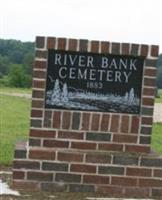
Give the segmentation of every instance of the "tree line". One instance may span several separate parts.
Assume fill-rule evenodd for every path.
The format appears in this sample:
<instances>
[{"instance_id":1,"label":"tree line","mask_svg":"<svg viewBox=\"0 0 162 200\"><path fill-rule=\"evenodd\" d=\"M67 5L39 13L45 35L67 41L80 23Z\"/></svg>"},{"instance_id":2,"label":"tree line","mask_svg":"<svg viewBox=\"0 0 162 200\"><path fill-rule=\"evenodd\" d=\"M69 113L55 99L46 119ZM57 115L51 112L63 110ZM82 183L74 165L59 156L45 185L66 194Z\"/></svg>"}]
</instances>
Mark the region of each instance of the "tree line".
<instances>
[{"instance_id":1,"label":"tree line","mask_svg":"<svg viewBox=\"0 0 162 200\"><path fill-rule=\"evenodd\" d=\"M32 69L34 57L34 42L22 42L17 40L9 39L11 40L0 39L0 84L5 86L20 87L31 87L32 83ZM157 64L158 70L157 80L157 84L158 88L162 88L162 54L160 54Z\"/></svg>"},{"instance_id":2,"label":"tree line","mask_svg":"<svg viewBox=\"0 0 162 200\"><path fill-rule=\"evenodd\" d=\"M32 69L34 57L34 43L32 42L23 42L15 40L8 40L0 39L0 84L5 85L3 86L22 87L31 87L32 83Z\"/></svg>"}]
</instances>

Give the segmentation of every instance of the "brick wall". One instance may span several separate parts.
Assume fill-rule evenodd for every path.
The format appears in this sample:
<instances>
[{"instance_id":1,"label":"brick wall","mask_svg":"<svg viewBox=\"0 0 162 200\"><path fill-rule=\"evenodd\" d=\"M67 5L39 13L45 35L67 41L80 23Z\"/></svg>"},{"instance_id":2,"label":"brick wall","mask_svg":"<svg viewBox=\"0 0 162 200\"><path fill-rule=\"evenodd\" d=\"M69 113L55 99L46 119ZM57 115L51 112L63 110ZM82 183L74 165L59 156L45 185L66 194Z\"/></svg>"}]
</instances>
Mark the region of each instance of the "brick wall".
<instances>
[{"instance_id":1,"label":"brick wall","mask_svg":"<svg viewBox=\"0 0 162 200\"><path fill-rule=\"evenodd\" d=\"M143 197L158 196L162 195L162 158L155 156L150 156L150 146L153 116L154 98L156 87L156 63L158 55L158 46L152 45L143 45L124 43L116 43L93 41L59 38L47 37L36 37L36 44L35 62L33 70L33 87L32 100L31 121L30 136L29 143L23 148L16 149L13 174L14 186L18 188L57 191L67 191L78 192L76 191L109 193L113 196L128 196ZM44 103L46 82L47 64L48 49L68 50L84 52L106 53L120 55L142 56L145 57L142 87L141 114L129 114L75 111L69 111L49 109L44 109Z\"/></svg>"}]
</instances>

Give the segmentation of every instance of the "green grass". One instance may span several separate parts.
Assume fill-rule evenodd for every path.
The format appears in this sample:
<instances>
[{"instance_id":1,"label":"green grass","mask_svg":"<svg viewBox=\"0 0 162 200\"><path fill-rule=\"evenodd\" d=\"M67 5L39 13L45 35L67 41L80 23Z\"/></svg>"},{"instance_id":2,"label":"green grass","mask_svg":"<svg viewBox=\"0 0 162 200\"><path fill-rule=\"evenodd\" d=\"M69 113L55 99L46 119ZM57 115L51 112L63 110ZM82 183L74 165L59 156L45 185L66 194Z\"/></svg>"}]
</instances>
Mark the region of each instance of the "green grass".
<instances>
[{"instance_id":1,"label":"green grass","mask_svg":"<svg viewBox=\"0 0 162 200\"><path fill-rule=\"evenodd\" d=\"M156 123L153 125L152 138L152 149L156 152L162 154L162 123Z\"/></svg>"},{"instance_id":2,"label":"green grass","mask_svg":"<svg viewBox=\"0 0 162 200\"><path fill-rule=\"evenodd\" d=\"M162 89L159 89L158 92L158 96L159 94L160 98L156 98L155 101L157 103L162 103Z\"/></svg>"},{"instance_id":3,"label":"green grass","mask_svg":"<svg viewBox=\"0 0 162 200\"><path fill-rule=\"evenodd\" d=\"M0 95L0 164L8 165L12 163L16 141L20 140L26 140L28 137L29 126L30 106L30 100L24 99L26 98L17 97L13 97L4 95Z\"/></svg>"}]
</instances>

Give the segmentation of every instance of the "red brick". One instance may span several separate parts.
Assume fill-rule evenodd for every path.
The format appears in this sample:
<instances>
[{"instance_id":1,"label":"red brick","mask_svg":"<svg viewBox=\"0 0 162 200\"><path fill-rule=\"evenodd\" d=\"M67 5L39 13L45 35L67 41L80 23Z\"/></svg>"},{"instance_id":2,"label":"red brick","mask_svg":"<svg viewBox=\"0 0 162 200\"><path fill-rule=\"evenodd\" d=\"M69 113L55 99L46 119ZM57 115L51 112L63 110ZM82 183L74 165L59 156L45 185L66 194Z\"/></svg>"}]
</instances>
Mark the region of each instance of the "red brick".
<instances>
[{"instance_id":1,"label":"red brick","mask_svg":"<svg viewBox=\"0 0 162 200\"><path fill-rule=\"evenodd\" d=\"M55 37L48 37L47 40L47 48L50 49L55 49L55 45L56 39Z\"/></svg>"},{"instance_id":2,"label":"red brick","mask_svg":"<svg viewBox=\"0 0 162 200\"><path fill-rule=\"evenodd\" d=\"M139 127L140 118L136 116L132 116L131 125L131 133L138 133Z\"/></svg>"},{"instance_id":3,"label":"red brick","mask_svg":"<svg viewBox=\"0 0 162 200\"><path fill-rule=\"evenodd\" d=\"M55 158L55 152L54 151L46 150L30 150L29 153L29 158L33 159L48 160L54 160Z\"/></svg>"},{"instance_id":4,"label":"red brick","mask_svg":"<svg viewBox=\"0 0 162 200\"><path fill-rule=\"evenodd\" d=\"M68 148L69 146L69 142L67 141L53 140L44 140L43 142L43 146L46 147L62 148Z\"/></svg>"},{"instance_id":5,"label":"red brick","mask_svg":"<svg viewBox=\"0 0 162 200\"><path fill-rule=\"evenodd\" d=\"M81 175L77 174L67 173L56 173L55 178L56 181L59 182L64 182L65 183L67 182L70 183L68 182L73 183L80 183L81 181Z\"/></svg>"},{"instance_id":6,"label":"red brick","mask_svg":"<svg viewBox=\"0 0 162 200\"><path fill-rule=\"evenodd\" d=\"M41 128L42 126L42 119L31 119L30 126L30 127L35 128Z\"/></svg>"},{"instance_id":7,"label":"red brick","mask_svg":"<svg viewBox=\"0 0 162 200\"><path fill-rule=\"evenodd\" d=\"M124 133L128 133L129 131L129 116L122 116L121 125L121 132Z\"/></svg>"},{"instance_id":8,"label":"red brick","mask_svg":"<svg viewBox=\"0 0 162 200\"><path fill-rule=\"evenodd\" d=\"M16 144L16 150L26 150L27 142L25 141L17 141ZM1 169L1 168L0 167L0 169Z\"/></svg>"},{"instance_id":9,"label":"red brick","mask_svg":"<svg viewBox=\"0 0 162 200\"><path fill-rule=\"evenodd\" d=\"M40 147L41 145L41 140L40 139L32 138L30 136L29 141L29 146L35 146Z\"/></svg>"},{"instance_id":10,"label":"red brick","mask_svg":"<svg viewBox=\"0 0 162 200\"><path fill-rule=\"evenodd\" d=\"M70 127L71 116L71 112L66 112L64 111L63 113L62 126L63 129L69 129Z\"/></svg>"},{"instance_id":11,"label":"red brick","mask_svg":"<svg viewBox=\"0 0 162 200\"><path fill-rule=\"evenodd\" d=\"M121 144L110 144L106 143L108 144L102 143L100 143L99 146L99 150L113 151L122 151L123 149L123 145Z\"/></svg>"},{"instance_id":12,"label":"red brick","mask_svg":"<svg viewBox=\"0 0 162 200\"><path fill-rule=\"evenodd\" d=\"M32 108L43 108L44 104L44 101L42 100L32 100Z\"/></svg>"},{"instance_id":13,"label":"red brick","mask_svg":"<svg viewBox=\"0 0 162 200\"><path fill-rule=\"evenodd\" d=\"M119 126L119 116L117 115L112 115L111 124L110 131L113 132L118 132Z\"/></svg>"},{"instance_id":14,"label":"red brick","mask_svg":"<svg viewBox=\"0 0 162 200\"><path fill-rule=\"evenodd\" d=\"M33 73L33 77L36 78L45 79L46 77L46 73L47 72L43 71L34 70Z\"/></svg>"},{"instance_id":15,"label":"red brick","mask_svg":"<svg viewBox=\"0 0 162 200\"><path fill-rule=\"evenodd\" d=\"M131 55L137 56L138 55L139 45L137 44L132 44L131 47Z\"/></svg>"},{"instance_id":16,"label":"red brick","mask_svg":"<svg viewBox=\"0 0 162 200\"><path fill-rule=\"evenodd\" d=\"M113 139L114 142L125 143L137 143L137 136L135 135L130 135L118 134L114 134Z\"/></svg>"},{"instance_id":17,"label":"red brick","mask_svg":"<svg viewBox=\"0 0 162 200\"><path fill-rule=\"evenodd\" d=\"M33 88L38 88L45 89L45 81L39 80L33 80Z\"/></svg>"},{"instance_id":18,"label":"red brick","mask_svg":"<svg viewBox=\"0 0 162 200\"><path fill-rule=\"evenodd\" d=\"M86 156L86 162L89 163L107 163L105 164L110 163L111 163L111 155L104 154L100 154L99 152L99 154L95 153L88 153Z\"/></svg>"},{"instance_id":19,"label":"red brick","mask_svg":"<svg viewBox=\"0 0 162 200\"><path fill-rule=\"evenodd\" d=\"M149 153L150 151L150 147L142 145L141 146L139 145L125 145L125 150L126 152L139 153Z\"/></svg>"},{"instance_id":20,"label":"red brick","mask_svg":"<svg viewBox=\"0 0 162 200\"><path fill-rule=\"evenodd\" d=\"M150 78L144 78L144 86L148 86L155 87L156 85L156 79Z\"/></svg>"},{"instance_id":21,"label":"red brick","mask_svg":"<svg viewBox=\"0 0 162 200\"><path fill-rule=\"evenodd\" d=\"M66 46L66 39L64 38L58 38L58 50L65 50Z\"/></svg>"},{"instance_id":22,"label":"red brick","mask_svg":"<svg viewBox=\"0 0 162 200\"><path fill-rule=\"evenodd\" d=\"M92 165L80 164L71 164L70 171L73 172L77 172L92 173L96 173L96 166Z\"/></svg>"},{"instance_id":23,"label":"red brick","mask_svg":"<svg viewBox=\"0 0 162 200\"><path fill-rule=\"evenodd\" d=\"M145 68L144 75L147 76L156 77L157 71L157 69L155 68L153 69L149 68Z\"/></svg>"},{"instance_id":24,"label":"red brick","mask_svg":"<svg viewBox=\"0 0 162 200\"><path fill-rule=\"evenodd\" d=\"M151 56L156 57L158 57L159 53L159 46L155 45L152 45L151 48Z\"/></svg>"},{"instance_id":25,"label":"red brick","mask_svg":"<svg viewBox=\"0 0 162 200\"><path fill-rule=\"evenodd\" d=\"M150 179L152 178L148 179L149 178L145 179L139 179L139 186L142 187L162 187L162 180L158 179Z\"/></svg>"},{"instance_id":26,"label":"red brick","mask_svg":"<svg viewBox=\"0 0 162 200\"><path fill-rule=\"evenodd\" d=\"M24 179L25 175L25 172L23 171L13 171L13 179Z\"/></svg>"},{"instance_id":27,"label":"red brick","mask_svg":"<svg viewBox=\"0 0 162 200\"><path fill-rule=\"evenodd\" d=\"M142 124L148 125L152 125L153 119L152 117L142 117Z\"/></svg>"},{"instance_id":28,"label":"red brick","mask_svg":"<svg viewBox=\"0 0 162 200\"><path fill-rule=\"evenodd\" d=\"M79 153L75 153L65 152L58 152L58 156L57 157L59 161L63 161L74 162L82 162L83 160L83 154Z\"/></svg>"},{"instance_id":29,"label":"red brick","mask_svg":"<svg viewBox=\"0 0 162 200\"><path fill-rule=\"evenodd\" d=\"M88 40L80 39L79 42L79 50L85 52L87 52L88 48Z\"/></svg>"},{"instance_id":30,"label":"red brick","mask_svg":"<svg viewBox=\"0 0 162 200\"><path fill-rule=\"evenodd\" d=\"M130 47L130 44L128 43L124 43L120 44L122 45L122 54L127 55L129 55L130 51L129 53L130 49L129 51Z\"/></svg>"},{"instance_id":31,"label":"red brick","mask_svg":"<svg viewBox=\"0 0 162 200\"><path fill-rule=\"evenodd\" d=\"M38 90L33 90L32 93L32 97L35 98L39 98L43 99L44 97L44 91Z\"/></svg>"},{"instance_id":32,"label":"red brick","mask_svg":"<svg viewBox=\"0 0 162 200\"><path fill-rule=\"evenodd\" d=\"M23 169L21 168L28 169L40 169L40 162L34 161L29 161L19 160L15 160L13 164L13 168L16 169Z\"/></svg>"},{"instance_id":33,"label":"red brick","mask_svg":"<svg viewBox=\"0 0 162 200\"><path fill-rule=\"evenodd\" d=\"M15 149L14 158L22 158L22 159L27 157L27 153L26 149Z\"/></svg>"},{"instance_id":34,"label":"red brick","mask_svg":"<svg viewBox=\"0 0 162 200\"><path fill-rule=\"evenodd\" d=\"M58 128L59 129L60 128L61 120L61 112L59 111L54 111L53 116L53 128Z\"/></svg>"},{"instance_id":35,"label":"red brick","mask_svg":"<svg viewBox=\"0 0 162 200\"><path fill-rule=\"evenodd\" d=\"M154 104L154 98L144 98L146 97L142 98L142 104L146 106L153 106Z\"/></svg>"},{"instance_id":36,"label":"red brick","mask_svg":"<svg viewBox=\"0 0 162 200\"><path fill-rule=\"evenodd\" d=\"M38 118L36 117L41 118L43 115L43 110L36 110L32 109L31 113L31 117L33 117L33 118L35 117Z\"/></svg>"},{"instance_id":37,"label":"red brick","mask_svg":"<svg viewBox=\"0 0 162 200\"><path fill-rule=\"evenodd\" d=\"M92 117L91 130L94 131L98 131L99 127L100 123L99 125L100 119L100 115L98 114L93 114Z\"/></svg>"},{"instance_id":38,"label":"red brick","mask_svg":"<svg viewBox=\"0 0 162 200\"><path fill-rule=\"evenodd\" d=\"M101 126L100 130L103 131L107 131L108 129L109 124L109 120L110 116L106 114L104 114L103 113L101 122Z\"/></svg>"},{"instance_id":39,"label":"red brick","mask_svg":"<svg viewBox=\"0 0 162 200\"><path fill-rule=\"evenodd\" d=\"M29 191L40 191L40 184L37 182L21 181L13 180L13 185L11 186L15 189Z\"/></svg>"},{"instance_id":40,"label":"red brick","mask_svg":"<svg viewBox=\"0 0 162 200\"><path fill-rule=\"evenodd\" d=\"M75 130L79 130L80 126L80 122L81 114L80 112L73 112L72 119L72 129Z\"/></svg>"},{"instance_id":41,"label":"red brick","mask_svg":"<svg viewBox=\"0 0 162 200\"><path fill-rule=\"evenodd\" d=\"M146 197L150 197L150 192L149 188L140 188L138 187L132 188L129 187L125 189L124 196L130 198L132 198L132 196L135 198L142 198L146 199Z\"/></svg>"},{"instance_id":42,"label":"red brick","mask_svg":"<svg viewBox=\"0 0 162 200\"><path fill-rule=\"evenodd\" d=\"M30 132L30 137L34 137L47 138L55 138L56 134L56 131L50 130L52 131L48 130L43 130L31 129Z\"/></svg>"},{"instance_id":43,"label":"red brick","mask_svg":"<svg viewBox=\"0 0 162 200\"><path fill-rule=\"evenodd\" d=\"M27 172L27 180L43 181L46 182L46 181L51 182L53 179L53 174L51 173L37 172Z\"/></svg>"},{"instance_id":44,"label":"red brick","mask_svg":"<svg viewBox=\"0 0 162 200\"><path fill-rule=\"evenodd\" d=\"M40 61L36 60L34 64L34 68L38 70L39 69L46 69L47 65L47 61ZM39 77L38 76L38 78L39 78Z\"/></svg>"},{"instance_id":45,"label":"red brick","mask_svg":"<svg viewBox=\"0 0 162 200\"><path fill-rule=\"evenodd\" d=\"M90 114L88 113L83 113L82 118L82 128L80 129L85 130L89 130L90 116Z\"/></svg>"},{"instance_id":46,"label":"red brick","mask_svg":"<svg viewBox=\"0 0 162 200\"><path fill-rule=\"evenodd\" d=\"M113 185L128 186L137 186L137 179L135 178L121 177L112 177L111 184Z\"/></svg>"},{"instance_id":47,"label":"red brick","mask_svg":"<svg viewBox=\"0 0 162 200\"><path fill-rule=\"evenodd\" d=\"M126 169L126 175L131 176L140 176L147 177L151 177L152 171L151 169L145 168L139 168L131 167L133 168L129 167Z\"/></svg>"},{"instance_id":48,"label":"red brick","mask_svg":"<svg viewBox=\"0 0 162 200\"><path fill-rule=\"evenodd\" d=\"M47 53L48 55L47 50L36 50L35 53L35 57L47 59Z\"/></svg>"},{"instance_id":49,"label":"red brick","mask_svg":"<svg viewBox=\"0 0 162 200\"><path fill-rule=\"evenodd\" d=\"M99 184L109 184L109 182L110 178L105 176L98 176L94 175L92 176L88 175L84 175L83 178L83 183Z\"/></svg>"},{"instance_id":50,"label":"red brick","mask_svg":"<svg viewBox=\"0 0 162 200\"><path fill-rule=\"evenodd\" d=\"M158 169L155 169L154 172L154 177L162 177L162 170Z\"/></svg>"},{"instance_id":51,"label":"red brick","mask_svg":"<svg viewBox=\"0 0 162 200\"><path fill-rule=\"evenodd\" d=\"M78 149L92 150L96 149L96 143L92 143L91 141L91 143L85 142L72 142L71 144L71 148Z\"/></svg>"},{"instance_id":52,"label":"red brick","mask_svg":"<svg viewBox=\"0 0 162 200\"><path fill-rule=\"evenodd\" d=\"M97 41L91 41L91 52L96 53L98 53L99 49L99 42Z\"/></svg>"},{"instance_id":53,"label":"red brick","mask_svg":"<svg viewBox=\"0 0 162 200\"><path fill-rule=\"evenodd\" d=\"M52 122L52 111L50 110L45 110L44 113L44 127L51 128L52 124L51 126Z\"/></svg>"},{"instance_id":54,"label":"red brick","mask_svg":"<svg viewBox=\"0 0 162 200\"><path fill-rule=\"evenodd\" d=\"M101 41L101 53L109 53L109 47L110 43L108 42L103 41L102 43Z\"/></svg>"},{"instance_id":55,"label":"red brick","mask_svg":"<svg viewBox=\"0 0 162 200\"><path fill-rule=\"evenodd\" d=\"M111 48L111 53L114 54L120 54L120 43L113 42Z\"/></svg>"},{"instance_id":56,"label":"red brick","mask_svg":"<svg viewBox=\"0 0 162 200\"><path fill-rule=\"evenodd\" d=\"M82 140L84 135L83 132L73 132L63 131L59 131L58 134L58 138L69 139L75 139Z\"/></svg>"},{"instance_id":57,"label":"red brick","mask_svg":"<svg viewBox=\"0 0 162 200\"><path fill-rule=\"evenodd\" d=\"M106 196L108 196L113 197L111 196L116 197L120 197L121 198L123 194L123 187L110 186L106 186L100 185L102 186L97 186L96 191L96 192L104 194L106 194Z\"/></svg>"},{"instance_id":58,"label":"red brick","mask_svg":"<svg viewBox=\"0 0 162 200\"><path fill-rule=\"evenodd\" d=\"M141 45L141 50L140 55L143 56L147 56L148 54L148 45L143 45L145 44Z\"/></svg>"},{"instance_id":59,"label":"red brick","mask_svg":"<svg viewBox=\"0 0 162 200\"><path fill-rule=\"evenodd\" d=\"M45 37L39 36L37 36L36 39L36 48L44 48L45 41Z\"/></svg>"},{"instance_id":60,"label":"red brick","mask_svg":"<svg viewBox=\"0 0 162 200\"><path fill-rule=\"evenodd\" d=\"M69 39L69 50L75 50L73 51L77 50L77 40L75 39Z\"/></svg>"},{"instance_id":61,"label":"red brick","mask_svg":"<svg viewBox=\"0 0 162 200\"><path fill-rule=\"evenodd\" d=\"M150 96L155 96L155 88L144 88L143 91L143 95Z\"/></svg>"}]
</instances>

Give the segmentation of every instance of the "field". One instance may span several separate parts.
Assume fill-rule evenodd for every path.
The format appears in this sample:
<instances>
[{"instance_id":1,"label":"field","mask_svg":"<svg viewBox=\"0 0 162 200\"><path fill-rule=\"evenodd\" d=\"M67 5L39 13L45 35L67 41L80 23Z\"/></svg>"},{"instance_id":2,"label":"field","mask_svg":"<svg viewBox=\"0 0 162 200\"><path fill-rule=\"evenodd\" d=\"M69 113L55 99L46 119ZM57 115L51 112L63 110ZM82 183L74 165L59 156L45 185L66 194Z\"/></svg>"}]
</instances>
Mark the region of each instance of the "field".
<instances>
[{"instance_id":1,"label":"field","mask_svg":"<svg viewBox=\"0 0 162 200\"><path fill-rule=\"evenodd\" d=\"M4 95L0 95L0 164L10 165L12 163L15 145L16 141L20 139L24 140L27 139L28 135L29 126L30 106L30 100L23 98Z\"/></svg>"},{"instance_id":2,"label":"field","mask_svg":"<svg viewBox=\"0 0 162 200\"><path fill-rule=\"evenodd\" d=\"M2 88L4 89L0 89L0 165L11 165L12 163L14 152L15 144L17 140L27 140L29 131L30 107L31 102L30 100L23 97L16 97L3 94L2 96L2 93L26 93L26 91L29 95L32 91L28 89L27 90L6 88ZM157 123L153 125L152 146L153 150L157 152L162 154L162 123ZM162 98L162 94L160 99L158 99L158 103Z\"/></svg>"}]
</instances>

